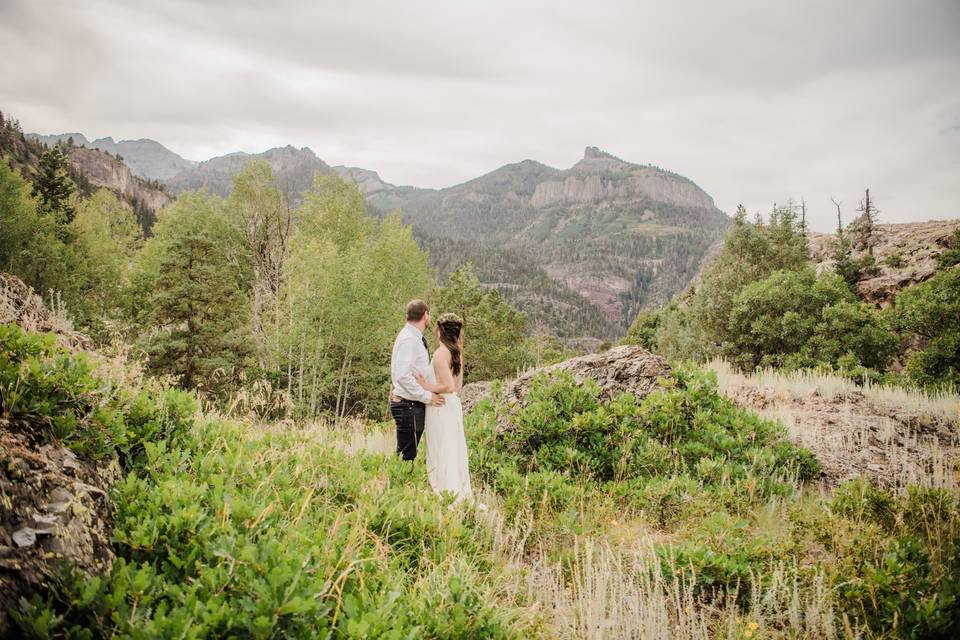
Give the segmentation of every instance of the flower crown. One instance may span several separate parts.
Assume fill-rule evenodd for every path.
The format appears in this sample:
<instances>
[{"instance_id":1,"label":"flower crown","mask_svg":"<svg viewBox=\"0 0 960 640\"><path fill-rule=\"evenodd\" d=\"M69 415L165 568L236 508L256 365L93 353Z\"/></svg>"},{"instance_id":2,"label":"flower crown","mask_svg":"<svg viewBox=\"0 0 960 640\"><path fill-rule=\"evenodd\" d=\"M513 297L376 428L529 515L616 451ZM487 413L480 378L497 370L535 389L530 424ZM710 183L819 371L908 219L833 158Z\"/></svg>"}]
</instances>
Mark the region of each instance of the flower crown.
<instances>
[{"instance_id":1,"label":"flower crown","mask_svg":"<svg viewBox=\"0 0 960 640\"><path fill-rule=\"evenodd\" d=\"M437 323L438 325L449 324L454 324L462 326L464 323L461 317L454 313L447 312L443 314L438 318Z\"/></svg>"}]
</instances>

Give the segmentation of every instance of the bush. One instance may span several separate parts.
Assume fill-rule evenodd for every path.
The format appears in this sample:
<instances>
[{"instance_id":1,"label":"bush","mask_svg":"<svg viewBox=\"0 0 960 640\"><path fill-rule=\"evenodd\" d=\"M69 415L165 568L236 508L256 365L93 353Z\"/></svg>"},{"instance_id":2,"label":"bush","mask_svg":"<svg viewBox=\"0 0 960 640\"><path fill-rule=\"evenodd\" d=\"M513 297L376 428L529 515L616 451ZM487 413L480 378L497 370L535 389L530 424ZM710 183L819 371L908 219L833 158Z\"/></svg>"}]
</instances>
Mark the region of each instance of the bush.
<instances>
[{"instance_id":1,"label":"bush","mask_svg":"<svg viewBox=\"0 0 960 640\"><path fill-rule=\"evenodd\" d=\"M914 487L909 487L905 495L898 496L862 480L853 480L838 488L832 502L832 510L837 514L852 521L858 533L866 542L863 548L843 557L837 580L837 588L840 604L851 618L865 624L876 633L889 633L902 638L955 638L960 631L960 501L946 490ZM865 535L872 530L877 533Z\"/></svg>"},{"instance_id":2,"label":"bush","mask_svg":"<svg viewBox=\"0 0 960 640\"><path fill-rule=\"evenodd\" d=\"M0 411L15 424L32 433L42 442L61 442L76 453L96 458L118 454L123 467L129 469L141 458L146 443L179 440L187 432L197 407L192 395L184 391L164 389L115 389L94 374L92 363L86 354L73 352L57 344L55 335L25 332L15 325L0 325Z\"/></svg>"},{"instance_id":3,"label":"bush","mask_svg":"<svg viewBox=\"0 0 960 640\"><path fill-rule=\"evenodd\" d=\"M907 371L910 377L919 384L934 387L941 386L960 386L960 269L951 269L939 273L925 282L906 289L899 294L890 312L894 325L903 332L919 335L927 343L923 349L914 351L908 356Z\"/></svg>"},{"instance_id":4,"label":"bush","mask_svg":"<svg viewBox=\"0 0 960 640\"><path fill-rule=\"evenodd\" d=\"M883 370L889 363L897 348L897 340L886 320L867 305L859 302L836 274L825 274L818 277L811 268L801 271L781 271L748 286L736 297L729 321L730 338L724 345L725 355L743 369L750 370L757 366L813 366L821 364L836 365L841 357L851 353L859 366Z\"/></svg>"},{"instance_id":5,"label":"bush","mask_svg":"<svg viewBox=\"0 0 960 640\"><path fill-rule=\"evenodd\" d=\"M481 405L470 417L473 459L478 472L513 503L548 501L549 508L564 509L593 491L613 496L666 518L668 508L692 486L740 504L790 491L795 478L806 480L819 474L819 466L812 454L783 440L783 426L739 408L718 393L715 374L688 365L676 368L663 387L639 402L632 394L621 394L607 402L599 400L599 387L589 378L579 385L568 371L540 375L533 380L526 406L511 417L511 428L497 436L492 404Z\"/></svg>"}]
</instances>

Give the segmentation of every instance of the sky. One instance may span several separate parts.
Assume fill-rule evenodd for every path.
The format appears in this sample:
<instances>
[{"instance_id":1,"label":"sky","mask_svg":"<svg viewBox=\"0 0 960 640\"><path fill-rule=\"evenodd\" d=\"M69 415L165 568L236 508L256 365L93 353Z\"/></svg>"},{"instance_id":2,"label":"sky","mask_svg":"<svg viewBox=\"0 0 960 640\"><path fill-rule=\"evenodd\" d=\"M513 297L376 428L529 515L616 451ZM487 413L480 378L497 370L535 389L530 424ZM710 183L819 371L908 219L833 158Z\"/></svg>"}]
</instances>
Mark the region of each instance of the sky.
<instances>
[{"instance_id":1,"label":"sky","mask_svg":"<svg viewBox=\"0 0 960 640\"><path fill-rule=\"evenodd\" d=\"M627 161L653 164L690 177L730 214L742 202L750 212L768 212L774 203L805 199L812 228L826 232L835 226L834 196L849 219L868 186L884 223L960 217L960 0L731 0L494 2L339 2L132 0L0 0L0 110L19 119L25 131L41 133L81 132L88 137L153 138L188 159L199 160L235 151L257 152L287 144L310 147L324 162L375 169L387 182L437 188L460 183L510 162L532 159L563 169L581 159L585 146L597 146Z\"/></svg>"}]
</instances>

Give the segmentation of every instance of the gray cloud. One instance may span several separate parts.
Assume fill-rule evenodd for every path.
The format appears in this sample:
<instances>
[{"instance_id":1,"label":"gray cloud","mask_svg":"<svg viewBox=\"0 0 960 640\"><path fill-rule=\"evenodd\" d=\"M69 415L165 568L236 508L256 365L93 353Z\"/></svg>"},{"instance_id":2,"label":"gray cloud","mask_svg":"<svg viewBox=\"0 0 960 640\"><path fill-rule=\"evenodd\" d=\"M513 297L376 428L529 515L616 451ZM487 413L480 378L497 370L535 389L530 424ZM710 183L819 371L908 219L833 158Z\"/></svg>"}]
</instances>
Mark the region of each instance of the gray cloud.
<instances>
[{"instance_id":1,"label":"gray cloud","mask_svg":"<svg viewBox=\"0 0 960 640\"><path fill-rule=\"evenodd\" d=\"M597 145L630 161L655 163L693 178L728 212L742 202L752 211L767 211L774 202L806 198L815 228L828 229L834 222L830 194L842 198L851 215L864 187L870 186L889 222L960 216L960 133L960 4L954 0L813 2L755 1L464 3L416 2L192 2L8 0L0 4L0 109L18 116L26 129L42 132L80 131L92 137L155 138L187 158L200 159L234 150L255 151L287 143L309 146L328 162L375 168L387 181L437 187L464 181L508 162L531 158L562 168L574 163L586 145Z\"/></svg>"}]
</instances>

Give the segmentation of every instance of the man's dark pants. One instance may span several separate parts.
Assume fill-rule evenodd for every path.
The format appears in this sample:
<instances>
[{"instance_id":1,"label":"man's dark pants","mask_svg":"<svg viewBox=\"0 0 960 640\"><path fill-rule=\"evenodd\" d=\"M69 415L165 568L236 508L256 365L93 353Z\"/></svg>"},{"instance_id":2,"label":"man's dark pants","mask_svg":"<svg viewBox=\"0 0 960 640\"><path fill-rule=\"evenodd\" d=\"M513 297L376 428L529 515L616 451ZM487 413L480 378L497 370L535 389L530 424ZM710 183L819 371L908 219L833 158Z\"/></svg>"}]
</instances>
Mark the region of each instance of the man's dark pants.
<instances>
[{"instance_id":1,"label":"man's dark pants","mask_svg":"<svg viewBox=\"0 0 960 640\"><path fill-rule=\"evenodd\" d=\"M417 448L423 432L425 419L425 404L421 402L402 399L398 401L390 400L390 406L391 414L396 424L397 452L403 459L412 461L416 458Z\"/></svg>"}]
</instances>

